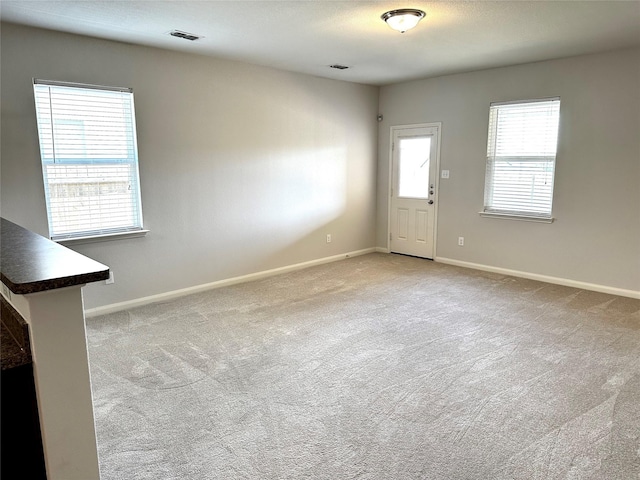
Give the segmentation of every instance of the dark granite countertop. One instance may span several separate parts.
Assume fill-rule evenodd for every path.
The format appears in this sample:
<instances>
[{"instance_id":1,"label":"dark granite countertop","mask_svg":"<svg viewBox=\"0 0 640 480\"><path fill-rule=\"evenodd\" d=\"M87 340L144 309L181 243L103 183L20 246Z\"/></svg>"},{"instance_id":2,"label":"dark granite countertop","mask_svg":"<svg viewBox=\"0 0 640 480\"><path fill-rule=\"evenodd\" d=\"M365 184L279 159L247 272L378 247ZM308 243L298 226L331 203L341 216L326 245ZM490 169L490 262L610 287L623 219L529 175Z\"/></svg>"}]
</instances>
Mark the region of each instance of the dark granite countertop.
<instances>
[{"instance_id":1,"label":"dark granite countertop","mask_svg":"<svg viewBox=\"0 0 640 480\"><path fill-rule=\"evenodd\" d=\"M20 295L73 286L104 280L109 277L109 268L104 265L61 245L2 218L0 225L1 238L0 243L1 252L0 256L1 280L13 293Z\"/></svg>"},{"instance_id":2,"label":"dark granite countertop","mask_svg":"<svg viewBox=\"0 0 640 480\"><path fill-rule=\"evenodd\" d=\"M12 338L10 333L3 322L0 325L0 347L2 351L0 356L1 362L1 369L6 370L32 363L32 355L24 349Z\"/></svg>"},{"instance_id":3,"label":"dark granite countertop","mask_svg":"<svg viewBox=\"0 0 640 480\"><path fill-rule=\"evenodd\" d=\"M0 295L0 352L1 367L2 371L32 363L32 358L30 348L29 331L28 324L12 306Z\"/></svg>"}]
</instances>

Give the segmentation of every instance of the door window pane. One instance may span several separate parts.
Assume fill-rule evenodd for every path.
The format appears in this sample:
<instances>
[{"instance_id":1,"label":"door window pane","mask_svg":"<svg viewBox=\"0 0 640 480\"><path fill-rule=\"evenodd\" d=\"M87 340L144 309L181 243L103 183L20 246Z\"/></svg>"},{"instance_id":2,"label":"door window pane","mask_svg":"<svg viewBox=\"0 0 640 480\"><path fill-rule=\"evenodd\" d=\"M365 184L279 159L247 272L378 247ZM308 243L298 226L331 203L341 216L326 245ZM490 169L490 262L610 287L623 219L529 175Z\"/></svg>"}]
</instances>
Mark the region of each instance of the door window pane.
<instances>
[{"instance_id":1,"label":"door window pane","mask_svg":"<svg viewBox=\"0 0 640 480\"><path fill-rule=\"evenodd\" d=\"M399 177L398 196L402 197L426 199L429 197L429 178L431 137L418 137L414 138L401 138L398 145L399 151Z\"/></svg>"}]
</instances>

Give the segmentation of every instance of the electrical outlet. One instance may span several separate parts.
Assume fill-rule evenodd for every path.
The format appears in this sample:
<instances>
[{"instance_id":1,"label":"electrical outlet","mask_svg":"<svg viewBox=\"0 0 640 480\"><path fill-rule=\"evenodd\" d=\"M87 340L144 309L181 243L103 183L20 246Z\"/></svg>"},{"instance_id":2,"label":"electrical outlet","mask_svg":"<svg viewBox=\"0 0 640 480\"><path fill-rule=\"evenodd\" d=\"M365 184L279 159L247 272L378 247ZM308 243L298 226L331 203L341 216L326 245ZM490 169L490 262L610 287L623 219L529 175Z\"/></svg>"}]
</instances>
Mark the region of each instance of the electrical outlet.
<instances>
[{"instance_id":1,"label":"electrical outlet","mask_svg":"<svg viewBox=\"0 0 640 480\"><path fill-rule=\"evenodd\" d=\"M450 178L450 171L448 170L442 170L441 173L441 178L446 179Z\"/></svg>"},{"instance_id":2,"label":"electrical outlet","mask_svg":"<svg viewBox=\"0 0 640 480\"><path fill-rule=\"evenodd\" d=\"M109 278L105 280L105 284L114 284L115 282L114 275L113 271L109 271Z\"/></svg>"},{"instance_id":3,"label":"electrical outlet","mask_svg":"<svg viewBox=\"0 0 640 480\"><path fill-rule=\"evenodd\" d=\"M8 287L3 283L1 283L1 291L3 296L9 300L11 300L11 293Z\"/></svg>"},{"instance_id":4,"label":"electrical outlet","mask_svg":"<svg viewBox=\"0 0 640 480\"><path fill-rule=\"evenodd\" d=\"M331 243L332 239L331 234L327 234L326 237L326 243Z\"/></svg>"},{"instance_id":5,"label":"electrical outlet","mask_svg":"<svg viewBox=\"0 0 640 480\"><path fill-rule=\"evenodd\" d=\"M464 237L458 237L458 246L464 246Z\"/></svg>"}]
</instances>

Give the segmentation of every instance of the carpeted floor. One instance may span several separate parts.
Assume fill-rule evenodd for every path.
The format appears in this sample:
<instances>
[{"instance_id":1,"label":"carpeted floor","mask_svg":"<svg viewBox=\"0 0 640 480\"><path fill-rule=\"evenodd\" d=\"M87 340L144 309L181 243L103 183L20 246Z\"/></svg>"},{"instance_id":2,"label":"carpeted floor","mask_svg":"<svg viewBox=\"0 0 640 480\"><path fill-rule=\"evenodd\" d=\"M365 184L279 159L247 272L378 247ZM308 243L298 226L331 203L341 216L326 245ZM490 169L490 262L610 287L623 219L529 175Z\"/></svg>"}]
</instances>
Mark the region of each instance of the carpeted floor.
<instances>
[{"instance_id":1,"label":"carpeted floor","mask_svg":"<svg viewBox=\"0 0 640 480\"><path fill-rule=\"evenodd\" d=\"M372 254L88 320L88 339L102 480L367 479L492 480L505 479L640 479L640 301L450 266L398 255Z\"/></svg>"}]
</instances>

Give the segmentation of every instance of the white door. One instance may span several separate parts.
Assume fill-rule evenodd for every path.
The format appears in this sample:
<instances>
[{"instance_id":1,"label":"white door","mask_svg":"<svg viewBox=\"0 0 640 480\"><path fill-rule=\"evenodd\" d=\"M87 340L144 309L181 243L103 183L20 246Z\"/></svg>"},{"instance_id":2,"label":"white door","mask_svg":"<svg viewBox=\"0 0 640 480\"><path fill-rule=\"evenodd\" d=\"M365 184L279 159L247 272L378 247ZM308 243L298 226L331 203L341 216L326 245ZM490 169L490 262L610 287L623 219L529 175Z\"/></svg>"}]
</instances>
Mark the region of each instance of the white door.
<instances>
[{"instance_id":1,"label":"white door","mask_svg":"<svg viewBox=\"0 0 640 480\"><path fill-rule=\"evenodd\" d=\"M392 127L392 156L390 202L390 251L424 258L433 259L434 255L438 162L439 125L430 124L422 126Z\"/></svg>"}]
</instances>

